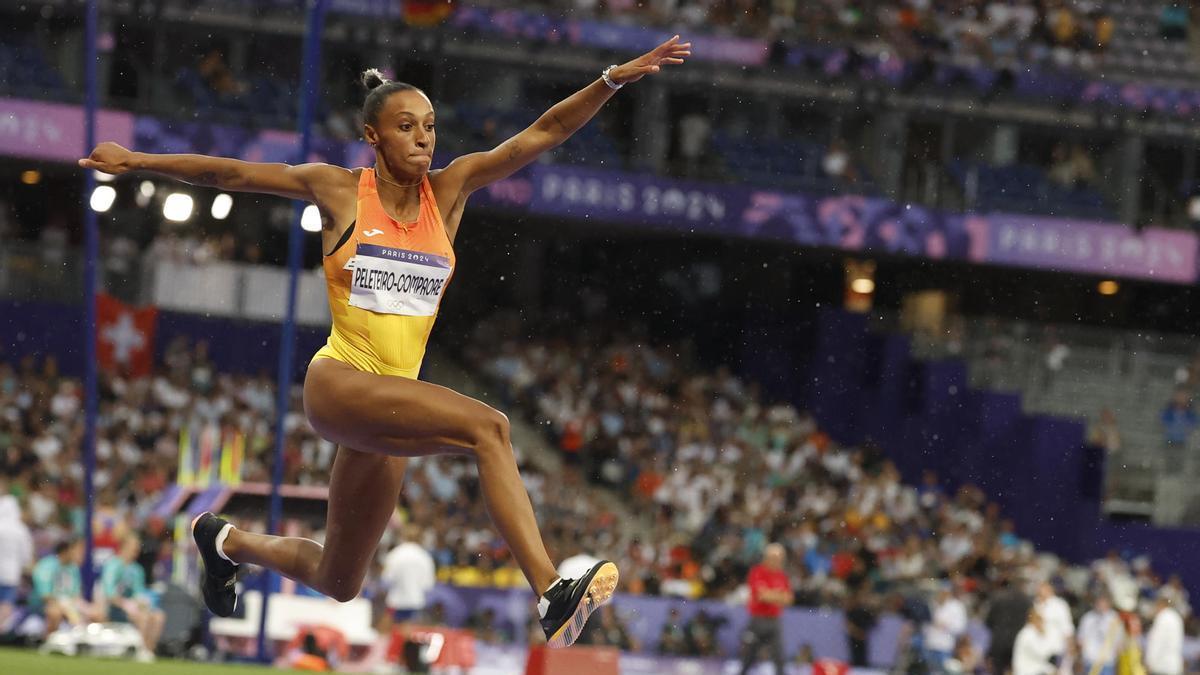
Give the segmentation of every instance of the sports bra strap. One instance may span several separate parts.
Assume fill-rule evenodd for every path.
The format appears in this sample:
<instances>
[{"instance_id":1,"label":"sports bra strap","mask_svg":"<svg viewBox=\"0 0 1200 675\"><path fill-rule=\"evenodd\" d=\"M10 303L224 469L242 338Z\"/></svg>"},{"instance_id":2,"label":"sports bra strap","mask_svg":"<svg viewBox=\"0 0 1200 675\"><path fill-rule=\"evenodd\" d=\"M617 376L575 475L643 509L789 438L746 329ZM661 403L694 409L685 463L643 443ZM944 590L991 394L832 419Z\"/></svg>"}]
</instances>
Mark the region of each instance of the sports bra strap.
<instances>
[{"instance_id":1,"label":"sports bra strap","mask_svg":"<svg viewBox=\"0 0 1200 675\"><path fill-rule=\"evenodd\" d=\"M335 245L331 251L325 254L326 257L333 255L349 240L353 233L356 225L356 220L351 222L351 224L344 232L340 239Z\"/></svg>"}]
</instances>

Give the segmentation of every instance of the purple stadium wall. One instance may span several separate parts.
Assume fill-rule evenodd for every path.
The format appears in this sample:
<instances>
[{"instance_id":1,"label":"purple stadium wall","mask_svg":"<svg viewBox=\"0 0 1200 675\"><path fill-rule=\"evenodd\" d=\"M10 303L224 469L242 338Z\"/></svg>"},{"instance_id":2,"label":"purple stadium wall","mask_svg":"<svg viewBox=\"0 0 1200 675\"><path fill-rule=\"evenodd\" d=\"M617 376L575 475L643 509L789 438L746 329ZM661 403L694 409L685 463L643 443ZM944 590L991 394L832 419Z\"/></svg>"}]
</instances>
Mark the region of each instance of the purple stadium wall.
<instances>
[{"instance_id":1,"label":"purple stadium wall","mask_svg":"<svg viewBox=\"0 0 1200 675\"><path fill-rule=\"evenodd\" d=\"M1087 562L1114 550L1131 554L1148 554L1160 573L1179 573L1192 593L1200 591L1200 530L1117 524L1102 520L1100 508L1104 470L1102 450L1086 445L1083 421L1022 413L1018 394L974 390L968 386L965 363L957 360L918 362L912 357L906 337L871 334L863 316L828 310L817 318L806 388L797 398L814 413L824 428L840 443L859 443L873 438L896 463L907 481L915 483L926 468L936 471L947 488L973 482L1001 506L1006 517L1014 519L1018 533L1042 548L1075 562Z\"/></svg>"}]
</instances>

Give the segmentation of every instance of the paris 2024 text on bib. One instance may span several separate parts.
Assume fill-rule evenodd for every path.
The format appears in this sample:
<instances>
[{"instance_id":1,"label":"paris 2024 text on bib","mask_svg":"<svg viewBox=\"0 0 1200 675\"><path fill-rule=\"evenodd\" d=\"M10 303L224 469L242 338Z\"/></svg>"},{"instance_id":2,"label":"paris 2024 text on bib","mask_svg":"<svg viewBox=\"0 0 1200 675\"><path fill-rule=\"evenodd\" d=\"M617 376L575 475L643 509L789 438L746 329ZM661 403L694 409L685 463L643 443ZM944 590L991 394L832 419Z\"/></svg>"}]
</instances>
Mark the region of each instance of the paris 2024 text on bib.
<instances>
[{"instance_id":1,"label":"paris 2024 text on bib","mask_svg":"<svg viewBox=\"0 0 1200 675\"><path fill-rule=\"evenodd\" d=\"M428 317L436 314L444 289L452 271L449 259L438 255L416 251L359 243L355 255L346 266L352 274L350 305L378 313Z\"/></svg>"}]
</instances>

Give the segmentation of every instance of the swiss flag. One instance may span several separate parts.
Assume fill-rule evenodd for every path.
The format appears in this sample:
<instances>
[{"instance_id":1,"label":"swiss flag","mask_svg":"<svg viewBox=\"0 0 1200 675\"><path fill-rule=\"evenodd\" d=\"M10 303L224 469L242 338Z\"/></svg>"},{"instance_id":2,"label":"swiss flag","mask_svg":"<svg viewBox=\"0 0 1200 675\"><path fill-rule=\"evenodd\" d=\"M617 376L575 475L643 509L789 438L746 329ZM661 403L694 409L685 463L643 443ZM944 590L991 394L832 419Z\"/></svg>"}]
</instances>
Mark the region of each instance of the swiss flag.
<instances>
[{"instance_id":1,"label":"swiss flag","mask_svg":"<svg viewBox=\"0 0 1200 675\"><path fill-rule=\"evenodd\" d=\"M142 377L150 374L153 366L153 346L157 317L157 307L133 308L106 294L97 294L97 353L100 366L106 370L115 370L133 377Z\"/></svg>"}]
</instances>

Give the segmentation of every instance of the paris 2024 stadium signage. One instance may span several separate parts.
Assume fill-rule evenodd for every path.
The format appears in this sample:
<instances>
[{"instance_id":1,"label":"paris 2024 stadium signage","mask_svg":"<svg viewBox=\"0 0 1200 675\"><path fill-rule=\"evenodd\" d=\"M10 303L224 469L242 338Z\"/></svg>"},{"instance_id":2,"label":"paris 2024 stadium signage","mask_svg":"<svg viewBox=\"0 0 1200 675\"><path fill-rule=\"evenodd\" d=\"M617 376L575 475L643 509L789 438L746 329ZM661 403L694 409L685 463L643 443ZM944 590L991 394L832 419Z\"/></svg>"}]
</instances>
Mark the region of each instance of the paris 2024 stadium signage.
<instances>
[{"instance_id":1,"label":"paris 2024 stadium signage","mask_svg":"<svg viewBox=\"0 0 1200 675\"><path fill-rule=\"evenodd\" d=\"M1188 231L1148 228L1139 232L1127 226L1032 215L951 213L879 198L850 195L821 196L756 188L750 185L684 181L661 176L559 164L536 164L475 194L472 205L542 215L664 229L698 235L768 239L808 246L882 255L898 255L1141 279L1180 284L1194 284L1198 277L1197 234ZM106 109L98 114L98 137L146 152L192 152L260 161L296 162L297 134L288 131L252 129L194 121L178 122ZM0 98L0 155L73 163L83 150L83 111L79 106ZM324 161L345 166L367 165L374 159L364 143L318 139L306 161Z\"/></svg>"}]
</instances>

